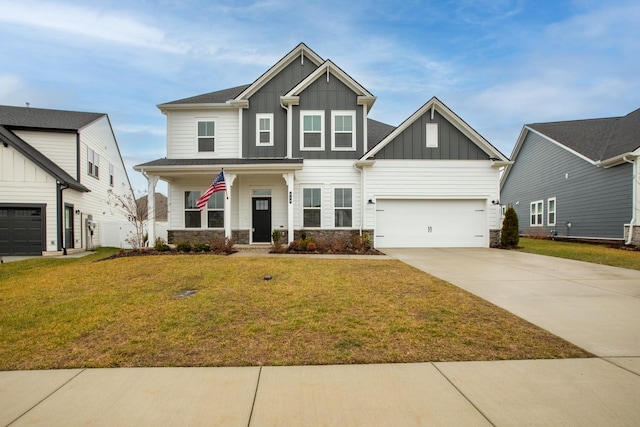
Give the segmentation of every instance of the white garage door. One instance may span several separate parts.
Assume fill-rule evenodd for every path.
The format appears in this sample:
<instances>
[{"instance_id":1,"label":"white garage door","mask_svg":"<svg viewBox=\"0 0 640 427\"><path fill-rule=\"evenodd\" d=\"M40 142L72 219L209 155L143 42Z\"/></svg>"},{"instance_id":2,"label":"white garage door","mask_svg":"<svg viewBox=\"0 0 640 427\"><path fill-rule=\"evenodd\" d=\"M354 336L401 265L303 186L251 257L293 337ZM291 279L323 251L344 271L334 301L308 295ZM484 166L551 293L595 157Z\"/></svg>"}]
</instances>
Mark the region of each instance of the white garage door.
<instances>
[{"instance_id":1,"label":"white garage door","mask_svg":"<svg viewBox=\"0 0 640 427\"><path fill-rule=\"evenodd\" d=\"M483 247L488 245L486 210L486 202L482 200L389 200L379 199L376 203L376 217L375 246L380 248L405 247Z\"/></svg>"}]
</instances>

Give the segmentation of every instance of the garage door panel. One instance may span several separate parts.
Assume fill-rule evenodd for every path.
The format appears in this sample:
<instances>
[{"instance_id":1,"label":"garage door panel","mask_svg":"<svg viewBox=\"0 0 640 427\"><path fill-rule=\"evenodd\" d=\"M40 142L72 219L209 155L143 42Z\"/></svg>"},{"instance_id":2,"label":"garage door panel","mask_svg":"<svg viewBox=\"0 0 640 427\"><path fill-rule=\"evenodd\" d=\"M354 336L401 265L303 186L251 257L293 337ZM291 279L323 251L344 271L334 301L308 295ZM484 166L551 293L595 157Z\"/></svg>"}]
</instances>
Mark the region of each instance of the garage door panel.
<instances>
[{"instance_id":1,"label":"garage door panel","mask_svg":"<svg viewBox=\"0 0 640 427\"><path fill-rule=\"evenodd\" d=\"M377 247L482 247L486 245L486 219L485 202L481 200L378 200L376 208L376 224L375 243Z\"/></svg>"},{"instance_id":2,"label":"garage door panel","mask_svg":"<svg viewBox=\"0 0 640 427\"><path fill-rule=\"evenodd\" d=\"M0 254L7 255L41 255L44 245L44 233L43 208L25 207L3 207L0 211Z\"/></svg>"}]
</instances>

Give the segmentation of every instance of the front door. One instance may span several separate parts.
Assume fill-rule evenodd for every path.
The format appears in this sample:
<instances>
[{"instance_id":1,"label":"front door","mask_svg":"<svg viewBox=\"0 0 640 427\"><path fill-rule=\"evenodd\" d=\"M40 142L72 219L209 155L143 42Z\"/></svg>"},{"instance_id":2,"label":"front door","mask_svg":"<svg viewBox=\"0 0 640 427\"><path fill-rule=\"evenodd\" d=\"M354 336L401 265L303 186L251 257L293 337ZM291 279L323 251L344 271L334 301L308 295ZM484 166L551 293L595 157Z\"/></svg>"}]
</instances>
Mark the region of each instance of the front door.
<instances>
[{"instance_id":1,"label":"front door","mask_svg":"<svg viewBox=\"0 0 640 427\"><path fill-rule=\"evenodd\" d=\"M64 248L69 249L74 248L74 220L73 216L74 210L72 205L65 205L65 225Z\"/></svg>"},{"instance_id":2,"label":"front door","mask_svg":"<svg viewBox=\"0 0 640 427\"><path fill-rule=\"evenodd\" d=\"M271 198L265 197L252 197L252 243L271 243Z\"/></svg>"}]
</instances>

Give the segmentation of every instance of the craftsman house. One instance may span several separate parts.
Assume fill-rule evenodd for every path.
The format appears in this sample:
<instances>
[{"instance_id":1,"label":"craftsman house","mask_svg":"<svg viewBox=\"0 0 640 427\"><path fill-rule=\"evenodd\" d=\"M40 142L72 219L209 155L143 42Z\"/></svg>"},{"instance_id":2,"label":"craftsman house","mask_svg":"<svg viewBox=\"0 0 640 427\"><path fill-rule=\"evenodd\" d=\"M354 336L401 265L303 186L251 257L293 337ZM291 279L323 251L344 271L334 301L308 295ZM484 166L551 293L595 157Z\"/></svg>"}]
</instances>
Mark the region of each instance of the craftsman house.
<instances>
[{"instance_id":1,"label":"craftsman house","mask_svg":"<svg viewBox=\"0 0 640 427\"><path fill-rule=\"evenodd\" d=\"M169 183L168 236L170 242L206 240L216 236L233 237L238 244L270 243L273 230L280 229L288 242L304 234L326 237L368 233L376 247L487 247L498 237L501 219L499 200L499 170L509 160L438 99L432 98L396 128L368 118L377 98L330 60L326 60L301 43L252 83L158 105L167 120L167 157L134 166L149 179L149 194L153 194L159 179ZM223 169L227 191L214 193L203 212L194 203Z\"/></svg>"},{"instance_id":2,"label":"craftsman house","mask_svg":"<svg viewBox=\"0 0 640 427\"><path fill-rule=\"evenodd\" d=\"M621 117L531 124L524 126L513 151L512 158L514 163L506 168L501 184L501 203L513 205L518 215L521 234L587 239L614 240L623 241L627 244L640 244L640 198L638 174L640 150L640 109Z\"/></svg>"},{"instance_id":3,"label":"craftsman house","mask_svg":"<svg viewBox=\"0 0 640 427\"><path fill-rule=\"evenodd\" d=\"M104 114L6 106L0 106L0 255L25 255L58 254L100 246L125 246L128 223L110 200L108 193L109 189L127 197L133 193L108 116Z\"/></svg>"}]
</instances>

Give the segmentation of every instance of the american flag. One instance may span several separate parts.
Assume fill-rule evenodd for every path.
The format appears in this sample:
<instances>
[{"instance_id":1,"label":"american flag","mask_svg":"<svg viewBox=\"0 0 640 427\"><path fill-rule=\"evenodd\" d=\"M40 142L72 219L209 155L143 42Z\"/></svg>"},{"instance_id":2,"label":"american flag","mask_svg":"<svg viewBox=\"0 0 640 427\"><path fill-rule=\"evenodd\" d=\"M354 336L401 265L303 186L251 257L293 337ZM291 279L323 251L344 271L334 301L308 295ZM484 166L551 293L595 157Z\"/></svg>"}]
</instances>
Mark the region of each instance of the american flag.
<instances>
[{"instance_id":1,"label":"american flag","mask_svg":"<svg viewBox=\"0 0 640 427\"><path fill-rule=\"evenodd\" d=\"M210 187L206 190L204 194L196 201L196 205L201 212L203 210L212 194L219 191L226 191L226 185L223 171L221 171L214 180Z\"/></svg>"}]
</instances>

